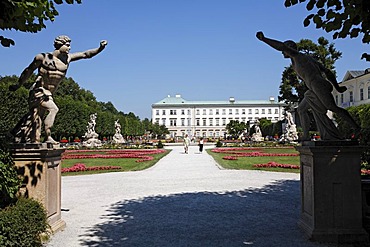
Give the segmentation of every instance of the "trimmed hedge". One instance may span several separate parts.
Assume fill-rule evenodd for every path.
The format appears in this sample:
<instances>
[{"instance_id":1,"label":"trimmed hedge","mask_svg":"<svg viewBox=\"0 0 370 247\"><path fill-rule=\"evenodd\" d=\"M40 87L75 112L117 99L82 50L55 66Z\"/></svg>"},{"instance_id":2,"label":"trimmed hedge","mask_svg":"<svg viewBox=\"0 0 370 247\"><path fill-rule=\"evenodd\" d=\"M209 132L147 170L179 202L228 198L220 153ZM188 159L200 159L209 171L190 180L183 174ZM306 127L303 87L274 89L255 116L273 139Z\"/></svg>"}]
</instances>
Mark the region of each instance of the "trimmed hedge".
<instances>
[{"instance_id":1,"label":"trimmed hedge","mask_svg":"<svg viewBox=\"0 0 370 247\"><path fill-rule=\"evenodd\" d=\"M40 203L33 199L19 198L15 205L9 206L1 210L0 211L0 246L5 247L42 247L42 234L45 233L49 230L49 226L47 222L47 215L45 210Z\"/></svg>"}]
</instances>

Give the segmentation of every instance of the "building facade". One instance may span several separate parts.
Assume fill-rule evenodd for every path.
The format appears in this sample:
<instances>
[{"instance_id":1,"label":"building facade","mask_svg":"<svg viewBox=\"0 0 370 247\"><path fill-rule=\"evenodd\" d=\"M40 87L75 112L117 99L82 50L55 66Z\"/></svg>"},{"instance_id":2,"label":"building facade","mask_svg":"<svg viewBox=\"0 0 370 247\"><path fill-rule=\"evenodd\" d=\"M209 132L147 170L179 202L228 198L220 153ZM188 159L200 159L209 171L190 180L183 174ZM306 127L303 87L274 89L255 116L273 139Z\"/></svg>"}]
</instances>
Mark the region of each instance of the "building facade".
<instances>
[{"instance_id":1,"label":"building facade","mask_svg":"<svg viewBox=\"0 0 370 247\"><path fill-rule=\"evenodd\" d=\"M340 93L333 89L333 94L336 104L341 107L346 108L350 106L355 106L365 104L370 104L370 68L365 70L351 71L347 71L343 79L340 83L341 86L346 86L347 90L343 93Z\"/></svg>"},{"instance_id":2,"label":"building facade","mask_svg":"<svg viewBox=\"0 0 370 247\"><path fill-rule=\"evenodd\" d=\"M186 134L190 136L203 137L214 137L212 138L224 137L226 133L226 125L232 120L236 120L247 123L251 125L258 119L265 118L275 122L284 119L284 103L278 102L271 96L269 100L261 101L239 101L232 97L227 101L187 101L178 94L173 97L169 96L156 103L152 104L152 122L161 125L165 125L170 132L171 137L182 136Z\"/></svg>"}]
</instances>

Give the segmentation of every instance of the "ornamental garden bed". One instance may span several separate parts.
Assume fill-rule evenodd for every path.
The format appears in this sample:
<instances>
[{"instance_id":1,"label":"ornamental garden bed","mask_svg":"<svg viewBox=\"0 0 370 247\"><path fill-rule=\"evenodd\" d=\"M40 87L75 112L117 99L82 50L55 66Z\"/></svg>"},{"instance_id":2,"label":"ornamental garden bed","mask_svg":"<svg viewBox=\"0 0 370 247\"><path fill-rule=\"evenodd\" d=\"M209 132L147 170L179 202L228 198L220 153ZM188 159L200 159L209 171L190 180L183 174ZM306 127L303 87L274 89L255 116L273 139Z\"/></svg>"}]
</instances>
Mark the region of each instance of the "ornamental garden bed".
<instances>
[{"instance_id":1,"label":"ornamental garden bed","mask_svg":"<svg viewBox=\"0 0 370 247\"><path fill-rule=\"evenodd\" d=\"M217 163L223 167L229 169L261 170L273 171L280 172L290 172L299 173L299 162L300 164L299 153L291 145L286 147L270 147L266 148L262 147L245 147L223 148L216 148L207 150L209 154L213 156Z\"/></svg>"},{"instance_id":2,"label":"ornamental garden bed","mask_svg":"<svg viewBox=\"0 0 370 247\"><path fill-rule=\"evenodd\" d=\"M70 175L93 174L106 172L125 171L136 171L148 168L152 166L160 159L169 153L169 150L159 149L124 149L114 150L108 149L110 150L67 150L62 156L62 175Z\"/></svg>"},{"instance_id":3,"label":"ornamental garden bed","mask_svg":"<svg viewBox=\"0 0 370 247\"><path fill-rule=\"evenodd\" d=\"M216 161L220 165L225 168L230 169L261 170L283 172L287 172L300 173L300 160L299 153L291 146L286 146L284 147L251 147L215 148L207 151ZM362 178L370 177L370 170L361 169Z\"/></svg>"}]
</instances>

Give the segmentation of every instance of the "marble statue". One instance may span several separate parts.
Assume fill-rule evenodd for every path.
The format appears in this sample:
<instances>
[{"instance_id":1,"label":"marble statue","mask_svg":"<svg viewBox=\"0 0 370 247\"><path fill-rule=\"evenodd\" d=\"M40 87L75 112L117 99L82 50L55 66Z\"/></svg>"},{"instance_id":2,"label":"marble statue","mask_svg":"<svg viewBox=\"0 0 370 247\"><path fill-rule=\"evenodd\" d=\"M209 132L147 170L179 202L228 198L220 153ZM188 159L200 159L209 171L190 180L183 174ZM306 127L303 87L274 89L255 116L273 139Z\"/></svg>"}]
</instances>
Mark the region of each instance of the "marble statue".
<instances>
[{"instance_id":1,"label":"marble statue","mask_svg":"<svg viewBox=\"0 0 370 247\"><path fill-rule=\"evenodd\" d=\"M264 138L263 138L261 130L259 126L259 122L257 119L254 125L254 131L255 131L252 135L251 140L255 142L260 142L264 140Z\"/></svg>"},{"instance_id":2,"label":"marble statue","mask_svg":"<svg viewBox=\"0 0 370 247\"><path fill-rule=\"evenodd\" d=\"M98 147L102 145L101 141L98 138L99 135L95 132L95 128L96 124L97 113L95 113L90 115L90 119L87 126L87 130L84 136L83 135L84 141L82 142L82 146L89 147Z\"/></svg>"},{"instance_id":3,"label":"marble statue","mask_svg":"<svg viewBox=\"0 0 370 247\"><path fill-rule=\"evenodd\" d=\"M36 79L30 89L28 102L29 106L29 111L18 123L12 131L16 142L29 142L36 143L40 142L42 120L44 121L45 139L47 143L57 144L58 142L53 139L51 135L51 131L56 115L59 110L53 99L53 94L57 89L60 83L65 76L67 72L70 62L93 57L103 51L107 44L105 40L101 41L99 47L82 52L70 53L70 47L71 41L69 37L63 35L55 38L54 43L55 51L48 53L41 53L37 55L29 66L22 72L17 84L9 87L10 91L15 91L26 82L36 69L38 71Z\"/></svg>"},{"instance_id":4,"label":"marble statue","mask_svg":"<svg viewBox=\"0 0 370 247\"><path fill-rule=\"evenodd\" d=\"M283 142L287 141L288 142L293 142L298 140L298 135L295 123L294 122L292 114L288 111L285 111L284 115L285 117L285 127L283 130L283 134L281 137L279 141Z\"/></svg>"},{"instance_id":5,"label":"marble statue","mask_svg":"<svg viewBox=\"0 0 370 247\"><path fill-rule=\"evenodd\" d=\"M117 144L121 144L126 142L121 133L121 126L118 119L115 122L115 135L113 137L112 143Z\"/></svg>"},{"instance_id":6,"label":"marble statue","mask_svg":"<svg viewBox=\"0 0 370 247\"><path fill-rule=\"evenodd\" d=\"M311 56L301 53L297 50L297 46L295 42L290 40L283 42L271 39L264 36L263 32L257 32L256 37L270 46L275 49L282 52L284 58L290 58L292 63L292 67L297 74L304 82L308 89L304 95L304 99L300 103L297 110L299 115L303 131L302 140L310 140L309 132L310 118L308 114L308 110L311 109L315 119L317 127L321 135L321 140L340 140L342 137L331 119L327 115L328 110L334 112L341 118L350 124L357 135L361 129L346 110L337 106L332 94L333 86L337 91L342 93L346 91L346 87L342 87L338 85L335 75L329 70Z\"/></svg>"},{"instance_id":7,"label":"marble statue","mask_svg":"<svg viewBox=\"0 0 370 247\"><path fill-rule=\"evenodd\" d=\"M248 135L248 129L245 129L239 136L238 138L244 141Z\"/></svg>"}]
</instances>

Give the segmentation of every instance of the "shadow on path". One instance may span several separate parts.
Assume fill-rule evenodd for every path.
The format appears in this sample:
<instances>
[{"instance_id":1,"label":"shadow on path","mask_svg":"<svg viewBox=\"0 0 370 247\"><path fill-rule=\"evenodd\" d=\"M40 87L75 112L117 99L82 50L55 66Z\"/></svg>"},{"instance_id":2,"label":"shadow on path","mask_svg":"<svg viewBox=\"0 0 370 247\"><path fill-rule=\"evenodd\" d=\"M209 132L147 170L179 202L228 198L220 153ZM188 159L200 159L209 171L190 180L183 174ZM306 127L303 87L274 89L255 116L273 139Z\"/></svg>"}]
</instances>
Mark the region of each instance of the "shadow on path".
<instances>
[{"instance_id":1,"label":"shadow on path","mask_svg":"<svg viewBox=\"0 0 370 247\"><path fill-rule=\"evenodd\" d=\"M201 192L174 194L170 195L147 197L137 200L127 200L118 202L109 208L106 215L102 216L104 222L87 229L87 234L79 236L81 245L88 246L200 246L251 246L255 247L266 246L319 246L306 240L297 227L300 209L299 194L299 181L283 180L259 189L248 189L240 191L214 192Z\"/></svg>"}]
</instances>

